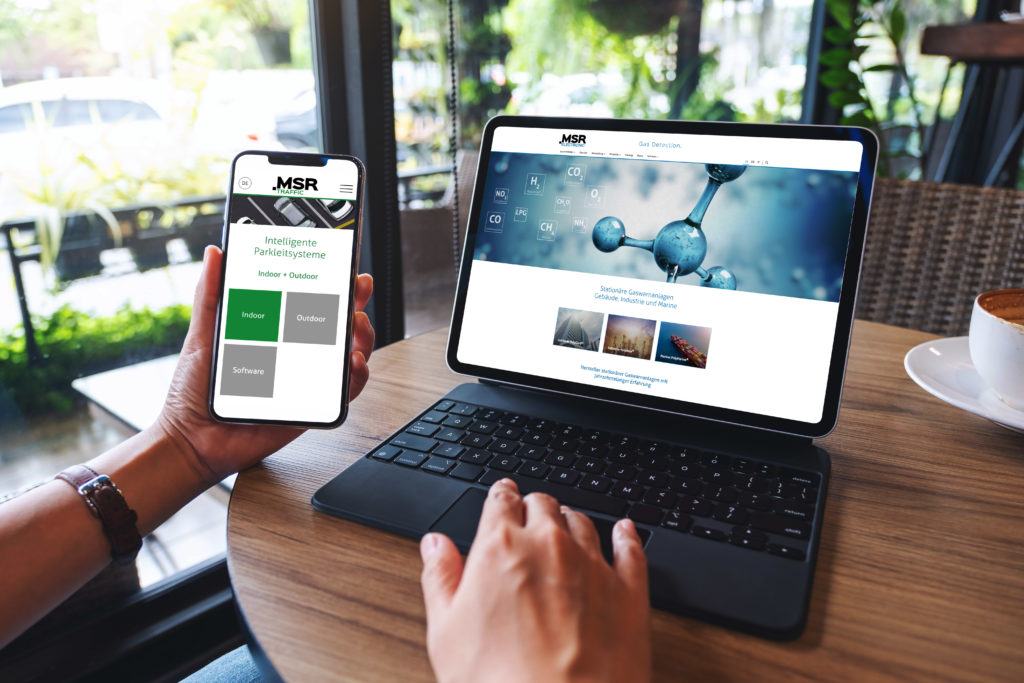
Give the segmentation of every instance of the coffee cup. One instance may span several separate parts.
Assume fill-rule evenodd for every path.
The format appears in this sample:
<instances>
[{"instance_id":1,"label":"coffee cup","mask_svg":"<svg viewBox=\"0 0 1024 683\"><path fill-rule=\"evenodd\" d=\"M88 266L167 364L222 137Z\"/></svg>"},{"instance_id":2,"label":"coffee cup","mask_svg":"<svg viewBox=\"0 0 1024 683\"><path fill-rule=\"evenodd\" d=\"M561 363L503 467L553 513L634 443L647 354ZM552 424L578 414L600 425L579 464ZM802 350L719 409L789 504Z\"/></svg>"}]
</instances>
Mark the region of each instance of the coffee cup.
<instances>
[{"instance_id":1,"label":"coffee cup","mask_svg":"<svg viewBox=\"0 0 1024 683\"><path fill-rule=\"evenodd\" d=\"M969 345L971 360L979 376L1006 404L1017 410L1024 411L1024 289L1003 289L984 292L977 296L973 308L969 333Z\"/></svg>"}]
</instances>

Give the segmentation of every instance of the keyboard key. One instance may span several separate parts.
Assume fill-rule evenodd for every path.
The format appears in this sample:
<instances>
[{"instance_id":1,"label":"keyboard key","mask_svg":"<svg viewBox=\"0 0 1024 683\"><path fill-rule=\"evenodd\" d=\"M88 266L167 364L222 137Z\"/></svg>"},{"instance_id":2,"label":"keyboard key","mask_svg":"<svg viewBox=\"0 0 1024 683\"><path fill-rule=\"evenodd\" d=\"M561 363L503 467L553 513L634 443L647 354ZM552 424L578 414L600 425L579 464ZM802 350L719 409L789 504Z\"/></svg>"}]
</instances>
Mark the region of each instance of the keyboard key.
<instances>
[{"instance_id":1,"label":"keyboard key","mask_svg":"<svg viewBox=\"0 0 1024 683\"><path fill-rule=\"evenodd\" d=\"M523 461L516 471L525 476L536 478L544 478L550 469L550 466L544 463L531 461Z\"/></svg>"},{"instance_id":2,"label":"keyboard key","mask_svg":"<svg viewBox=\"0 0 1024 683\"><path fill-rule=\"evenodd\" d=\"M779 468L779 476L783 479L790 482L804 487L817 488L820 482L820 475L816 473L788 468Z\"/></svg>"},{"instance_id":3,"label":"keyboard key","mask_svg":"<svg viewBox=\"0 0 1024 683\"><path fill-rule=\"evenodd\" d=\"M710 517L712 513L712 506L710 502L706 500L684 496L678 506L679 509L692 515L700 517Z\"/></svg>"},{"instance_id":4,"label":"keyboard key","mask_svg":"<svg viewBox=\"0 0 1024 683\"><path fill-rule=\"evenodd\" d=\"M728 486L733 483L734 479L731 473L726 470L707 468L700 477L710 485L715 486Z\"/></svg>"},{"instance_id":5,"label":"keyboard key","mask_svg":"<svg viewBox=\"0 0 1024 683\"><path fill-rule=\"evenodd\" d=\"M669 462L667 456L645 454L641 452L636 465L641 468L661 472L666 472L669 468Z\"/></svg>"},{"instance_id":6,"label":"keyboard key","mask_svg":"<svg viewBox=\"0 0 1024 683\"><path fill-rule=\"evenodd\" d=\"M468 404L460 403L456 403L448 412L458 415L472 416L478 411L477 407Z\"/></svg>"},{"instance_id":7,"label":"keyboard key","mask_svg":"<svg viewBox=\"0 0 1024 683\"><path fill-rule=\"evenodd\" d=\"M521 493L525 495L534 492L542 492L553 496L562 504L575 508L581 508L598 512L614 517L621 517L625 512L627 503L623 500L584 490L550 483L550 481L527 478L517 474L510 477L504 472L492 470L486 470L479 480L480 483L488 486L503 478L512 478L518 485Z\"/></svg>"},{"instance_id":8,"label":"keyboard key","mask_svg":"<svg viewBox=\"0 0 1024 683\"><path fill-rule=\"evenodd\" d=\"M556 425L553 421L544 419L533 419L528 423L528 427L532 432L543 433L550 436L551 432L555 429Z\"/></svg>"},{"instance_id":9,"label":"keyboard key","mask_svg":"<svg viewBox=\"0 0 1024 683\"><path fill-rule=\"evenodd\" d=\"M570 439L556 438L547 443L549 447L554 450L572 453L576 452L580 444L578 441Z\"/></svg>"},{"instance_id":10,"label":"keyboard key","mask_svg":"<svg viewBox=\"0 0 1024 683\"><path fill-rule=\"evenodd\" d=\"M691 463L675 463L670 466L669 471L672 474L682 477L695 478L700 477L703 473L703 469L701 466Z\"/></svg>"},{"instance_id":11,"label":"keyboard key","mask_svg":"<svg viewBox=\"0 0 1024 683\"><path fill-rule=\"evenodd\" d=\"M736 502L738 495L736 490L726 486L717 486L709 485L708 489L705 493L705 497L724 503L731 503Z\"/></svg>"},{"instance_id":12,"label":"keyboard key","mask_svg":"<svg viewBox=\"0 0 1024 683\"><path fill-rule=\"evenodd\" d=\"M726 533L720 530L701 526L694 526L691 530L692 534L699 537L717 541L725 541L728 537Z\"/></svg>"},{"instance_id":13,"label":"keyboard key","mask_svg":"<svg viewBox=\"0 0 1024 683\"><path fill-rule=\"evenodd\" d=\"M731 464L732 459L725 455L714 453L707 453L702 458L702 463L706 466L721 468L728 468Z\"/></svg>"},{"instance_id":14,"label":"keyboard key","mask_svg":"<svg viewBox=\"0 0 1024 683\"><path fill-rule=\"evenodd\" d=\"M813 507L790 501L779 500L774 503L773 510L777 514L787 517L804 520L810 520L813 515Z\"/></svg>"},{"instance_id":15,"label":"keyboard key","mask_svg":"<svg viewBox=\"0 0 1024 683\"><path fill-rule=\"evenodd\" d=\"M421 421L430 423L435 424L439 423L446 418L446 414L442 412L434 410L420 417Z\"/></svg>"},{"instance_id":16,"label":"keyboard key","mask_svg":"<svg viewBox=\"0 0 1024 683\"><path fill-rule=\"evenodd\" d=\"M721 504L716 506L713 512L713 518L720 521L730 523L736 525L741 525L745 524L750 514L745 509L733 505Z\"/></svg>"},{"instance_id":17,"label":"keyboard key","mask_svg":"<svg viewBox=\"0 0 1024 683\"><path fill-rule=\"evenodd\" d=\"M754 550L760 550L764 548L765 544L765 540L754 538L733 535L729 537L729 541L735 545Z\"/></svg>"},{"instance_id":18,"label":"keyboard key","mask_svg":"<svg viewBox=\"0 0 1024 683\"><path fill-rule=\"evenodd\" d=\"M682 532L687 532L692 523L692 517L677 510L673 510L668 512L661 524L662 527Z\"/></svg>"},{"instance_id":19,"label":"keyboard key","mask_svg":"<svg viewBox=\"0 0 1024 683\"><path fill-rule=\"evenodd\" d=\"M817 489L807 487L803 487L794 498L799 502L811 505L815 505L817 501Z\"/></svg>"},{"instance_id":20,"label":"keyboard key","mask_svg":"<svg viewBox=\"0 0 1024 683\"><path fill-rule=\"evenodd\" d=\"M613 486L611 490L612 495L634 501L640 500L644 492L644 488L637 484L620 481Z\"/></svg>"},{"instance_id":21,"label":"keyboard key","mask_svg":"<svg viewBox=\"0 0 1024 683\"><path fill-rule=\"evenodd\" d=\"M475 434L467 433L459 442L469 447L480 448L485 448L492 440L490 436L482 434Z\"/></svg>"},{"instance_id":22,"label":"keyboard key","mask_svg":"<svg viewBox=\"0 0 1024 683\"><path fill-rule=\"evenodd\" d=\"M629 518L641 523L652 525L658 525L661 521L663 515L663 511L655 507L640 503L632 505L628 513Z\"/></svg>"},{"instance_id":23,"label":"keyboard key","mask_svg":"<svg viewBox=\"0 0 1024 683\"><path fill-rule=\"evenodd\" d=\"M607 459L616 464L621 465L631 465L637 460L638 456L635 451L619 448L613 448Z\"/></svg>"},{"instance_id":24,"label":"keyboard key","mask_svg":"<svg viewBox=\"0 0 1024 683\"><path fill-rule=\"evenodd\" d=\"M606 459L612 450L606 445L585 442L581 444L581 447L577 450L580 455L593 458Z\"/></svg>"},{"instance_id":25,"label":"keyboard key","mask_svg":"<svg viewBox=\"0 0 1024 683\"><path fill-rule=\"evenodd\" d=\"M778 544L769 544L767 547L768 552L771 554L796 560L802 560L806 557L804 551L796 548Z\"/></svg>"},{"instance_id":26,"label":"keyboard key","mask_svg":"<svg viewBox=\"0 0 1024 683\"><path fill-rule=\"evenodd\" d=\"M466 450L466 447L458 444L450 443L443 443L434 449L433 454L436 455L448 458L456 458Z\"/></svg>"},{"instance_id":27,"label":"keyboard key","mask_svg":"<svg viewBox=\"0 0 1024 683\"><path fill-rule=\"evenodd\" d=\"M611 446L633 451L635 452L639 449L640 440L633 436L629 435L611 435L608 442Z\"/></svg>"},{"instance_id":28,"label":"keyboard key","mask_svg":"<svg viewBox=\"0 0 1024 683\"><path fill-rule=\"evenodd\" d=\"M509 454L513 453L518 449L520 444L515 441L503 439L496 439L486 447L487 449L500 454Z\"/></svg>"},{"instance_id":29,"label":"keyboard key","mask_svg":"<svg viewBox=\"0 0 1024 683\"><path fill-rule=\"evenodd\" d=\"M579 486L584 489L601 493L607 492L610 488L612 484L612 480L602 476L596 475L586 475L583 478Z\"/></svg>"},{"instance_id":30,"label":"keyboard key","mask_svg":"<svg viewBox=\"0 0 1024 683\"><path fill-rule=\"evenodd\" d=\"M433 436L438 439L451 442L456 442L463 438L466 432L460 429L448 428L444 428Z\"/></svg>"},{"instance_id":31,"label":"keyboard key","mask_svg":"<svg viewBox=\"0 0 1024 683\"><path fill-rule=\"evenodd\" d=\"M603 473L606 467L606 463L602 460L591 457L583 457L578 460L575 465L575 468L581 471L593 474L599 474Z\"/></svg>"},{"instance_id":32,"label":"keyboard key","mask_svg":"<svg viewBox=\"0 0 1024 683\"><path fill-rule=\"evenodd\" d=\"M471 424L474 420L470 417L461 415L449 415L443 420L443 425L455 428L464 428Z\"/></svg>"},{"instance_id":33,"label":"keyboard key","mask_svg":"<svg viewBox=\"0 0 1024 683\"><path fill-rule=\"evenodd\" d=\"M737 502L742 506L760 511L766 511L770 509L774 501L766 494L756 494L744 491L739 494Z\"/></svg>"},{"instance_id":34,"label":"keyboard key","mask_svg":"<svg viewBox=\"0 0 1024 683\"><path fill-rule=\"evenodd\" d=\"M501 423L509 426L524 427L528 422L528 418L519 414L506 413L504 417L500 421Z\"/></svg>"},{"instance_id":35,"label":"keyboard key","mask_svg":"<svg viewBox=\"0 0 1024 683\"><path fill-rule=\"evenodd\" d=\"M802 489L800 486L783 480L779 480L774 483L768 493L773 496L785 499L794 499Z\"/></svg>"},{"instance_id":36,"label":"keyboard key","mask_svg":"<svg viewBox=\"0 0 1024 683\"><path fill-rule=\"evenodd\" d=\"M549 451L543 447L527 445L524 445L515 453L520 457L532 460L541 460L545 458Z\"/></svg>"},{"instance_id":37,"label":"keyboard key","mask_svg":"<svg viewBox=\"0 0 1024 683\"><path fill-rule=\"evenodd\" d=\"M479 419L487 421L500 422L505 415L504 411L501 411L493 409L485 409L475 417Z\"/></svg>"},{"instance_id":38,"label":"keyboard key","mask_svg":"<svg viewBox=\"0 0 1024 683\"><path fill-rule=\"evenodd\" d=\"M756 463L753 473L768 478L772 478L776 476L777 466L767 463Z\"/></svg>"},{"instance_id":39,"label":"keyboard key","mask_svg":"<svg viewBox=\"0 0 1024 683\"><path fill-rule=\"evenodd\" d=\"M494 457L492 453L478 449L472 448L461 455L460 460L466 463L478 465L485 465Z\"/></svg>"},{"instance_id":40,"label":"keyboard key","mask_svg":"<svg viewBox=\"0 0 1024 683\"><path fill-rule=\"evenodd\" d=\"M494 434L495 437L513 440L518 440L522 435L524 430L522 428L513 426L501 426Z\"/></svg>"},{"instance_id":41,"label":"keyboard key","mask_svg":"<svg viewBox=\"0 0 1024 683\"><path fill-rule=\"evenodd\" d=\"M625 481L632 481L635 477L637 473L636 468L630 465L613 465L605 474L615 479Z\"/></svg>"},{"instance_id":42,"label":"keyboard key","mask_svg":"<svg viewBox=\"0 0 1024 683\"><path fill-rule=\"evenodd\" d=\"M573 425L561 425L555 429L555 434L558 438L576 440L582 433L581 428Z\"/></svg>"},{"instance_id":43,"label":"keyboard key","mask_svg":"<svg viewBox=\"0 0 1024 683\"><path fill-rule=\"evenodd\" d=\"M509 472L513 470L522 462L520 459L510 455L499 455L492 460L489 464L490 468L497 470Z\"/></svg>"},{"instance_id":44,"label":"keyboard key","mask_svg":"<svg viewBox=\"0 0 1024 683\"><path fill-rule=\"evenodd\" d=\"M638 483L647 486L652 486L656 488L662 488L668 485L669 480L669 476L663 472L645 471L641 471L634 480Z\"/></svg>"},{"instance_id":45,"label":"keyboard key","mask_svg":"<svg viewBox=\"0 0 1024 683\"><path fill-rule=\"evenodd\" d=\"M425 470L441 474L447 473L455 464L455 460L442 457L431 457L420 467Z\"/></svg>"},{"instance_id":46,"label":"keyboard key","mask_svg":"<svg viewBox=\"0 0 1024 683\"><path fill-rule=\"evenodd\" d=\"M575 463L576 459L575 455L565 452L554 450L545 458L545 462L554 465L565 467L570 467Z\"/></svg>"},{"instance_id":47,"label":"keyboard key","mask_svg":"<svg viewBox=\"0 0 1024 683\"><path fill-rule=\"evenodd\" d=\"M737 526L732 529L731 536L735 543L735 539L745 539L752 542L760 547L764 546L768 539L767 535L762 532L747 526ZM746 547L754 547L749 544L742 544Z\"/></svg>"},{"instance_id":48,"label":"keyboard key","mask_svg":"<svg viewBox=\"0 0 1024 683\"><path fill-rule=\"evenodd\" d=\"M449 411L453 407L455 406L455 402L451 400L443 400L434 406L434 410L445 412Z\"/></svg>"},{"instance_id":49,"label":"keyboard key","mask_svg":"<svg viewBox=\"0 0 1024 683\"><path fill-rule=\"evenodd\" d=\"M412 434L418 434L421 436L433 436L436 431L441 427L438 425L433 425L428 422L419 422L415 422L405 429Z\"/></svg>"},{"instance_id":50,"label":"keyboard key","mask_svg":"<svg viewBox=\"0 0 1024 683\"><path fill-rule=\"evenodd\" d=\"M700 495L705 487L705 483L698 479L685 478L681 477L676 477L670 483L669 488L678 493L688 494L694 496Z\"/></svg>"},{"instance_id":51,"label":"keyboard key","mask_svg":"<svg viewBox=\"0 0 1024 683\"><path fill-rule=\"evenodd\" d=\"M678 499L677 495L669 491L656 489L652 489L647 492L642 501L646 504L669 509L674 508Z\"/></svg>"},{"instance_id":52,"label":"keyboard key","mask_svg":"<svg viewBox=\"0 0 1024 683\"><path fill-rule=\"evenodd\" d=\"M645 441L640 444L639 451L641 455L652 456L663 456L668 454L668 446L662 443L654 441Z\"/></svg>"},{"instance_id":53,"label":"keyboard key","mask_svg":"<svg viewBox=\"0 0 1024 683\"><path fill-rule=\"evenodd\" d=\"M467 481L475 481L485 469L481 466L465 463L458 463L448 476Z\"/></svg>"},{"instance_id":54,"label":"keyboard key","mask_svg":"<svg viewBox=\"0 0 1024 683\"><path fill-rule=\"evenodd\" d=\"M499 426L497 422L490 422L488 421L478 420L468 427L468 431L476 433L486 434L490 434L497 430Z\"/></svg>"},{"instance_id":55,"label":"keyboard key","mask_svg":"<svg viewBox=\"0 0 1024 683\"><path fill-rule=\"evenodd\" d=\"M391 461L402 452L401 449L389 445L385 445L371 453L371 457L385 461Z\"/></svg>"},{"instance_id":56,"label":"keyboard key","mask_svg":"<svg viewBox=\"0 0 1024 683\"><path fill-rule=\"evenodd\" d=\"M575 485L582 475L577 471L561 467L554 467L546 479L551 482L571 486Z\"/></svg>"},{"instance_id":57,"label":"keyboard key","mask_svg":"<svg viewBox=\"0 0 1024 683\"><path fill-rule=\"evenodd\" d=\"M609 442L611 435L607 432L599 430L584 430L581 440L588 442L605 444Z\"/></svg>"},{"instance_id":58,"label":"keyboard key","mask_svg":"<svg viewBox=\"0 0 1024 683\"><path fill-rule=\"evenodd\" d=\"M694 448L681 446L669 446L669 456L672 461L683 463L698 464L702 456L702 452Z\"/></svg>"},{"instance_id":59,"label":"keyboard key","mask_svg":"<svg viewBox=\"0 0 1024 683\"><path fill-rule=\"evenodd\" d=\"M529 445L542 446L546 446L550 440L550 436L548 435L536 432L527 432L521 439L523 442Z\"/></svg>"},{"instance_id":60,"label":"keyboard key","mask_svg":"<svg viewBox=\"0 0 1024 683\"><path fill-rule=\"evenodd\" d=\"M809 538L811 526L806 522L761 512L756 512L751 514L751 525L759 529L773 533L786 535L805 540Z\"/></svg>"},{"instance_id":61,"label":"keyboard key","mask_svg":"<svg viewBox=\"0 0 1024 683\"><path fill-rule=\"evenodd\" d=\"M745 477L733 483L738 489L758 494L762 494L766 493L771 489L772 481L768 479L755 475L756 476Z\"/></svg>"},{"instance_id":62,"label":"keyboard key","mask_svg":"<svg viewBox=\"0 0 1024 683\"><path fill-rule=\"evenodd\" d=\"M737 458L739 459L734 459L731 466L733 471L738 473L751 475L754 474L755 463L752 461L747 459Z\"/></svg>"},{"instance_id":63,"label":"keyboard key","mask_svg":"<svg viewBox=\"0 0 1024 683\"><path fill-rule=\"evenodd\" d=\"M405 449L410 449L418 451L428 452L438 444L437 440L407 433L401 433L390 441L390 445Z\"/></svg>"},{"instance_id":64,"label":"keyboard key","mask_svg":"<svg viewBox=\"0 0 1024 683\"><path fill-rule=\"evenodd\" d=\"M417 467L425 461L429 457L424 453L412 450L404 450L400 455L395 458L393 462L409 467Z\"/></svg>"}]
</instances>

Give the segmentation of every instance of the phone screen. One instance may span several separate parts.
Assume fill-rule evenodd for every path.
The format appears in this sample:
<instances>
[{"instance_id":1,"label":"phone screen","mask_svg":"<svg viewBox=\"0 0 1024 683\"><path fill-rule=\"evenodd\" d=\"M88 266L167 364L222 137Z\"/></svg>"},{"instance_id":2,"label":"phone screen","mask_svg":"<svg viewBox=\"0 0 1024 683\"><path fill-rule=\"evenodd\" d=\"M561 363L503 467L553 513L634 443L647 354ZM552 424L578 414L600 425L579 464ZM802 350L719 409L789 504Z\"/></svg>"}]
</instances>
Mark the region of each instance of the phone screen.
<instances>
[{"instance_id":1,"label":"phone screen","mask_svg":"<svg viewBox=\"0 0 1024 683\"><path fill-rule=\"evenodd\" d=\"M235 159L227 215L224 266L212 382L211 406L214 416L222 420L327 425L337 424L344 417L347 400L349 341L354 270L360 219L361 167L349 158L269 153L244 153Z\"/></svg>"}]
</instances>

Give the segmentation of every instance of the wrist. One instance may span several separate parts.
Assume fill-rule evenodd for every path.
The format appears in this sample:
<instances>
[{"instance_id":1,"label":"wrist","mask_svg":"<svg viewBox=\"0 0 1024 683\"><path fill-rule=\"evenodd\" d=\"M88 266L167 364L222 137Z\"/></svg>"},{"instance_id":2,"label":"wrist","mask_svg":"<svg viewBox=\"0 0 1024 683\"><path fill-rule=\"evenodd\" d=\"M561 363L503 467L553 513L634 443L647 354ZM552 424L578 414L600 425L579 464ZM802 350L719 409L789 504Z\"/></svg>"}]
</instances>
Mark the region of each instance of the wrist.
<instances>
[{"instance_id":1,"label":"wrist","mask_svg":"<svg viewBox=\"0 0 1024 683\"><path fill-rule=\"evenodd\" d=\"M156 434L156 438L164 442L168 451L173 452L178 460L192 472L203 489L213 486L226 476L217 472L210 468L189 437L187 430L183 429L177 422L161 412L159 419L148 429L153 429Z\"/></svg>"}]
</instances>

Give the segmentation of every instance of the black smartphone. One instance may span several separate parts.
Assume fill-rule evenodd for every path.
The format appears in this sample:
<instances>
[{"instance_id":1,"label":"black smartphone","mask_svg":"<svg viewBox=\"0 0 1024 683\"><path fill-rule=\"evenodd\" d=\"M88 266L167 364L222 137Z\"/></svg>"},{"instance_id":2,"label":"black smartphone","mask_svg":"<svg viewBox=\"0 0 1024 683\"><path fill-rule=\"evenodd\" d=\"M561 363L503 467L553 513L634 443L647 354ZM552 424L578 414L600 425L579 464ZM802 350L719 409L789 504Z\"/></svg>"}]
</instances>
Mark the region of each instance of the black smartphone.
<instances>
[{"instance_id":1,"label":"black smartphone","mask_svg":"<svg viewBox=\"0 0 1024 683\"><path fill-rule=\"evenodd\" d=\"M364 168L355 157L285 152L245 151L233 160L223 239L224 253L210 388L210 410L212 417L225 422L262 423L328 428L342 424L347 412L354 287L360 241Z\"/></svg>"}]
</instances>

